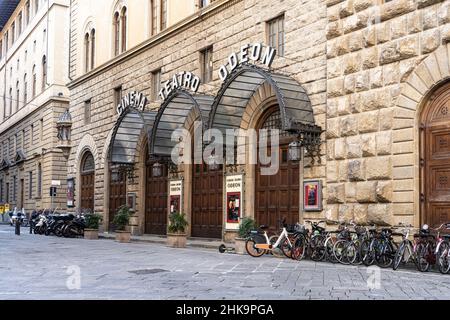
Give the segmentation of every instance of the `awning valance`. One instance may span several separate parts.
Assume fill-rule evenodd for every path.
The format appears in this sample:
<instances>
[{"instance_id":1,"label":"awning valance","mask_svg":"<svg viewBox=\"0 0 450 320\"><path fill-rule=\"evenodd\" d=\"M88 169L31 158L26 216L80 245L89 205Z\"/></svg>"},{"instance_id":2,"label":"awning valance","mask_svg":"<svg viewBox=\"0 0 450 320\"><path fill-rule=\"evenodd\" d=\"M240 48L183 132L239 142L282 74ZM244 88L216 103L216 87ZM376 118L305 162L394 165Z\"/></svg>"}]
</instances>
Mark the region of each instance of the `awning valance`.
<instances>
[{"instance_id":1,"label":"awning valance","mask_svg":"<svg viewBox=\"0 0 450 320\"><path fill-rule=\"evenodd\" d=\"M169 95L161 106L156 117L150 140L150 154L154 156L168 157L177 143L171 139L173 132L177 129L183 128L192 111L195 118L202 122L203 129L208 124L208 116L211 110L211 105L214 99L212 96L196 94L192 94L182 89L177 89Z\"/></svg>"},{"instance_id":2,"label":"awning valance","mask_svg":"<svg viewBox=\"0 0 450 320\"><path fill-rule=\"evenodd\" d=\"M156 115L156 112L152 111L146 111L142 112L135 110L137 109L130 108L122 114L116 123L111 140L111 146L109 150L109 159L114 164L133 164L135 160L137 145L142 134L150 135Z\"/></svg>"},{"instance_id":3,"label":"awning valance","mask_svg":"<svg viewBox=\"0 0 450 320\"><path fill-rule=\"evenodd\" d=\"M306 126L314 125L314 119L311 103L305 90L296 80L289 76L270 72L256 66L247 64L243 64L236 68L225 80L213 103L211 114L209 121L209 128L216 128L222 130L239 128L246 107L256 90L266 82L272 86L276 94L281 116L281 129L293 132L300 131Z\"/></svg>"}]
</instances>

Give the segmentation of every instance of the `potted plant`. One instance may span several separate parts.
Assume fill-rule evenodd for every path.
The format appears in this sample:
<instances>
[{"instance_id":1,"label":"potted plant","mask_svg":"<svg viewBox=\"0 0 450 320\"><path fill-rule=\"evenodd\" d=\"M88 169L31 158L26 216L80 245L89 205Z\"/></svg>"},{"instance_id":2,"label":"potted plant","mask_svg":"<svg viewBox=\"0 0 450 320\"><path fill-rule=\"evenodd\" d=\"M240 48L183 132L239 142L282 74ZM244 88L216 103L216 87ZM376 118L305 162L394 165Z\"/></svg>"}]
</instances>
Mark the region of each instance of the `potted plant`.
<instances>
[{"instance_id":1,"label":"potted plant","mask_svg":"<svg viewBox=\"0 0 450 320\"><path fill-rule=\"evenodd\" d=\"M185 215L179 212L174 212L169 215L169 224L167 238L167 245L171 247L182 248L186 247L187 236L185 230L188 224Z\"/></svg>"},{"instance_id":2,"label":"potted plant","mask_svg":"<svg viewBox=\"0 0 450 320\"><path fill-rule=\"evenodd\" d=\"M130 242L131 234L131 232L127 229L131 215L129 206L124 205L120 207L119 208L116 213L113 220L113 223L116 227L116 241L118 241L122 243L126 243Z\"/></svg>"},{"instance_id":3,"label":"potted plant","mask_svg":"<svg viewBox=\"0 0 450 320\"><path fill-rule=\"evenodd\" d=\"M253 218L248 217L244 217L240 222L238 232L238 237L235 238L235 252L238 254L245 254L246 252L245 247L245 243L246 239L249 235L251 230L255 229L255 222Z\"/></svg>"},{"instance_id":4,"label":"potted plant","mask_svg":"<svg viewBox=\"0 0 450 320\"><path fill-rule=\"evenodd\" d=\"M102 215L101 215L97 213L87 213L89 214L85 214L85 218L86 226L84 230L84 237L85 239L94 240L98 239L98 232L100 221L104 220L103 219Z\"/></svg>"}]
</instances>

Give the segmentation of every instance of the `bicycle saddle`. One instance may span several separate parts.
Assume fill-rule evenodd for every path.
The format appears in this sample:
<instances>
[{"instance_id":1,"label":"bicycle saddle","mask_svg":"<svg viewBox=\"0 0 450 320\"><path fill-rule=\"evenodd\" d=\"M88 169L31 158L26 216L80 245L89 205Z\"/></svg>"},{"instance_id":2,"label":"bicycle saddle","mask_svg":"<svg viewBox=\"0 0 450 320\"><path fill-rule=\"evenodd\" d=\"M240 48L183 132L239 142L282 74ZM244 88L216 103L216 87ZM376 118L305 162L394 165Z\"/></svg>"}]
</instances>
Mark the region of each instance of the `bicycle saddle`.
<instances>
[{"instance_id":1,"label":"bicycle saddle","mask_svg":"<svg viewBox=\"0 0 450 320\"><path fill-rule=\"evenodd\" d=\"M270 227L267 225L260 225L259 228L262 230L267 229Z\"/></svg>"}]
</instances>

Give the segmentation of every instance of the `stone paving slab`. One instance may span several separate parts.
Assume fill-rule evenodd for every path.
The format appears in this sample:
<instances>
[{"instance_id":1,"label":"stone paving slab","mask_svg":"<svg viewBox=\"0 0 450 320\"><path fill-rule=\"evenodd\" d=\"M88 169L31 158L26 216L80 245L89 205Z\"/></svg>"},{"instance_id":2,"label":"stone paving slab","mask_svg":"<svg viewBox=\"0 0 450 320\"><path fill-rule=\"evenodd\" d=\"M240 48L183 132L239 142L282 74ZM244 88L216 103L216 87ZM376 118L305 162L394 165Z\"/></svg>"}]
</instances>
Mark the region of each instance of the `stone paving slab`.
<instances>
[{"instance_id":1,"label":"stone paving slab","mask_svg":"<svg viewBox=\"0 0 450 320\"><path fill-rule=\"evenodd\" d=\"M104 239L97 240L71 239L31 235L23 231L21 236L14 235L14 228L0 225L0 299L168 299L321 299L345 300L352 299L450 299L450 275L442 275L435 272L421 273L411 269L369 269L364 266L346 266L305 260L300 262L268 255L260 258L230 254L220 254L216 249L196 248L176 249L167 247L163 244L138 242L123 244Z\"/></svg>"}]
</instances>

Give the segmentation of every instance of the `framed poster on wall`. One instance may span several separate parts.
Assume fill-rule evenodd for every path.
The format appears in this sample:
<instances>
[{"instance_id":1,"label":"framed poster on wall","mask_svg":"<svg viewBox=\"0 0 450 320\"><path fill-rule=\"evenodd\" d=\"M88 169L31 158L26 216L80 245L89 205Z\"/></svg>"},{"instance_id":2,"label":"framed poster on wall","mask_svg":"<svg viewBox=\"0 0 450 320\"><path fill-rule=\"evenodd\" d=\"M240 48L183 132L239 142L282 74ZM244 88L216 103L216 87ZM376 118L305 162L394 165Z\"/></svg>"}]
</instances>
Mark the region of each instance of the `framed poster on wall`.
<instances>
[{"instance_id":1,"label":"framed poster on wall","mask_svg":"<svg viewBox=\"0 0 450 320\"><path fill-rule=\"evenodd\" d=\"M182 210L182 192L183 180L171 180L170 183L169 187L170 213L180 213Z\"/></svg>"},{"instance_id":2,"label":"framed poster on wall","mask_svg":"<svg viewBox=\"0 0 450 320\"><path fill-rule=\"evenodd\" d=\"M75 182L75 179L73 178L69 178L71 179L67 179L67 207L72 208L75 206L74 201Z\"/></svg>"},{"instance_id":3,"label":"framed poster on wall","mask_svg":"<svg viewBox=\"0 0 450 320\"><path fill-rule=\"evenodd\" d=\"M303 211L322 211L322 185L320 180L308 180L303 182Z\"/></svg>"},{"instance_id":4,"label":"framed poster on wall","mask_svg":"<svg viewBox=\"0 0 450 320\"><path fill-rule=\"evenodd\" d=\"M130 209L131 212L135 212L136 208L136 193L132 192L131 192L127 194L127 205Z\"/></svg>"},{"instance_id":5,"label":"framed poster on wall","mask_svg":"<svg viewBox=\"0 0 450 320\"><path fill-rule=\"evenodd\" d=\"M239 227L239 223L240 219L243 215L242 205L243 183L243 177L242 173L237 175L229 175L225 177L225 196L226 194L225 216L226 230L237 230Z\"/></svg>"}]
</instances>

